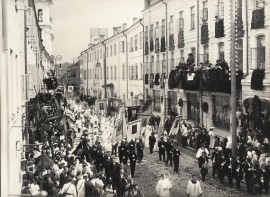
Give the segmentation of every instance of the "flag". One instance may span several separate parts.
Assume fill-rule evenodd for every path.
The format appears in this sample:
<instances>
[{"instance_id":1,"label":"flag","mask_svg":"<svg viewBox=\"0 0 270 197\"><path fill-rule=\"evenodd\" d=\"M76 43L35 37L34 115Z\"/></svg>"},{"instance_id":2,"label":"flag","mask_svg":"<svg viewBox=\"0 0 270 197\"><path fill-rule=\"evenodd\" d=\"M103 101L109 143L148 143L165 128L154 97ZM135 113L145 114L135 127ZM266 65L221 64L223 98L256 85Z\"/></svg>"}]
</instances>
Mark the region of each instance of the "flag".
<instances>
[{"instance_id":1,"label":"flag","mask_svg":"<svg viewBox=\"0 0 270 197\"><path fill-rule=\"evenodd\" d=\"M141 119L131 122L128 123L127 138L127 139L129 142L132 138L134 141L137 137L138 139L141 133Z\"/></svg>"},{"instance_id":2,"label":"flag","mask_svg":"<svg viewBox=\"0 0 270 197\"><path fill-rule=\"evenodd\" d=\"M123 129L123 121L124 119L122 118L120 119L118 119L115 124L115 134L116 142L120 141L122 139Z\"/></svg>"},{"instance_id":3,"label":"flag","mask_svg":"<svg viewBox=\"0 0 270 197\"><path fill-rule=\"evenodd\" d=\"M159 137L163 135L164 129L164 120L162 117L159 124L158 133L158 135Z\"/></svg>"},{"instance_id":4,"label":"flag","mask_svg":"<svg viewBox=\"0 0 270 197\"><path fill-rule=\"evenodd\" d=\"M174 121L174 122L170 130L170 135L177 135L179 128L180 124L180 120L178 116Z\"/></svg>"}]
</instances>

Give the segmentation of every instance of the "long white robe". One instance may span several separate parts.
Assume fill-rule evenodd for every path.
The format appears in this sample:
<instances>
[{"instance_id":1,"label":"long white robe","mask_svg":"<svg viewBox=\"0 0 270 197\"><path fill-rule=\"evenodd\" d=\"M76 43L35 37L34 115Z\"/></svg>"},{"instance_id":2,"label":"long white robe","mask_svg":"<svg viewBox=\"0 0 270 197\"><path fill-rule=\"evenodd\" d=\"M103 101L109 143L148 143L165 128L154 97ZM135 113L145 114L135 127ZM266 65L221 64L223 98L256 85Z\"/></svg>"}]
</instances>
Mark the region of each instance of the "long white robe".
<instances>
[{"instance_id":1,"label":"long white robe","mask_svg":"<svg viewBox=\"0 0 270 197\"><path fill-rule=\"evenodd\" d=\"M148 125L147 125L145 129L145 134L144 132L145 136L145 147L148 148L149 148L149 136L151 136L151 135L153 131L153 130L152 126Z\"/></svg>"},{"instance_id":2,"label":"long white robe","mask_svg":"<svg viewBox=\"0 0 270 197\"><path fill-rule=\"evenodd\" d=\"M202 195L202 191L201 186L199 181L195 181L197 182L195 184L190 181L189 181L187 186L186 193L189 194L190 197L198 197L201 193Z\"/></svg>"},{"instance_id":3,"label":"long white robe","mask_svg":"<svg viewBox=\"0 0 270 197\"><path fill-rule=\"evenodd\" d=\"M172 187L172 185L170 181L168 180L170 179L165 178L160 180L159 180L157 184L155 189L157 193L158 196L161 197L168 197L170 196L170 192L169 192Z\"/></svg>"},{"instance_id":4,"label":"long white robe","mask_svg":"<svg viewBox=\"0 0 270 197\"><path fill-rule=\"evenodd\" d=\"M86 180L82 179L78 181L77 186L78 197L85 197L85 181Z\"/></svg>"}]
</instances>

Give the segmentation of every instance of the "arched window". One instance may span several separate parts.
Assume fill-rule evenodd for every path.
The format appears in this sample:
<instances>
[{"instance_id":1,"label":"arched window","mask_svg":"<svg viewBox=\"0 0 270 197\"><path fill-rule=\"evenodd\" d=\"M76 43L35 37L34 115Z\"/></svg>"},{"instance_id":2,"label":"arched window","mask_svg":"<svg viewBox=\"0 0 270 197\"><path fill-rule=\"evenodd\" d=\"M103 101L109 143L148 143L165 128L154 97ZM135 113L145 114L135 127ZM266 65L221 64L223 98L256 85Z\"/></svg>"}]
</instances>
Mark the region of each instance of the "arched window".
<instances>
[{"instance_id":1,"label":"arched window","mask_svg":"<svg viewBox=\"0 0 270 197\"><path fill-rule=\"evenodd\" d=\"M265 69L265 36L263 35L261 35L257 37L257 68L260 69Z\"/></svg>"},{"instance_id":2,"label":"arched window","mask_svg":"<svg viewBox=\"0 0 270 197\"><path fill-rule=\"evenodd\" d=\"M209 61L209 45L207 44L205 45L204 46L204 52L203 57L204 55L203 59L203 62Z\"/></svg>"},{"instance_id":3,"label":"arched window","mask_svg":"<svg viewBox=\"0 0 270 197\"><path fill-rule=\"evenodd\" d=\"M38 22L43 22L43 10L42 9L38 9Z\"/></svg>"},{"instance_id":4,"label":"arched window","mask_svg":"<svg viewBox=\"0 0 270 197\"><path fill-rule=\"evenodd\" d=\"M237 58L238 68L239 70L243 70L243 39L238 39L237 42L237 50L238 60Z\"/></svg>"},{"instance_id":5,"label":"arched window","mask_svg":"<svg viewBox=\"0 0 270 197\"><path fill-rule=\"evenodd\" d=\"M224 43L222 42L218 44L219 58L220 60L224 60L225 56L224 55Z\"/></svg>"}]
</instances>

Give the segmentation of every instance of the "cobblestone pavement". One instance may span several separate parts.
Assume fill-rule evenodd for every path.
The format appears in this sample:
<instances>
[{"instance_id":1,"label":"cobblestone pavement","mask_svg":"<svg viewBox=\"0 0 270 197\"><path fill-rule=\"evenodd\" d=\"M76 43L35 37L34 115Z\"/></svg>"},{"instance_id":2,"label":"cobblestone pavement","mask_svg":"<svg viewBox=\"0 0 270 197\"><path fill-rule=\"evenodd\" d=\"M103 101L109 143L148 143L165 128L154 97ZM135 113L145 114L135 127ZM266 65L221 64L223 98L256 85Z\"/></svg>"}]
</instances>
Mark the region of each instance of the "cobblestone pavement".
<instances>
[{"instance_id":1,"label":"cobblestone pavement","mask_svg":"<svg viewBox=\"0 0 270 197\"><path fill-rule=\"evenodd\" d=\"M180 158L180 171L177 175L173 171L173 167L169 166L167 168L164 162L159 161L158 155L157 151L152 154L149 154L149 149L145 149L144 154L145 154L144 159L146 160L146 164L136 165L136 168L134 182L138 184L140 189L145 196L148 197L156 196L155 189L158 180L161 173L165 174L167 178L171 181L173 187L170 192L171 197L177 197L186 196L185 192L188 181L193 173L198 174L198 180L202 181L201 180L197 162L197 160L193 157L188 154L182 152ZM248 196L246 192L242 190L238 191L236 188L228 186L228 182L226 179L224 184L220 184L218 178L212 178L211 174L209 173L206 178L206 182L201 182L203 192L203 196L211 197L224 196L228 197L241 196Z\"/></svg>"}]
</instances>

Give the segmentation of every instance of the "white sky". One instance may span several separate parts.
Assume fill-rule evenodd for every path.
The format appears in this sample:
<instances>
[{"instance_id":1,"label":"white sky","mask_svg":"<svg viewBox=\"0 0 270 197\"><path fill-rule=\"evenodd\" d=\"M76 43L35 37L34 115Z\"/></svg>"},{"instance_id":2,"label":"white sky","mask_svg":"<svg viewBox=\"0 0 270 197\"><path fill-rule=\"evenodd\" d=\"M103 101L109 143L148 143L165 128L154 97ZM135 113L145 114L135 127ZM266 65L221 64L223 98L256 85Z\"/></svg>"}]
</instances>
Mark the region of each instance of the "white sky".
<instances>
[{"instance_id":1,"label":"white sky","mask_svg":"<svg viewBox=\"0 0 270 197\"><path fill-rule=\"evenodd\" d=\"M112 28L115 26L122 26L123 23L128 23L128 27L131 26L133 17L142 18L142 12L144 4L144 0L53 0L53 4L51 7L51 13L53 21L53 25L54 41L53 45L54 55L62 55L62 62L73 62L73 58L79 56L81 51L85 50L88 46L90 38L90 28L93 27L108 28L109 32L109 37L112 33Z\"/></svg>"}]
</instances>

